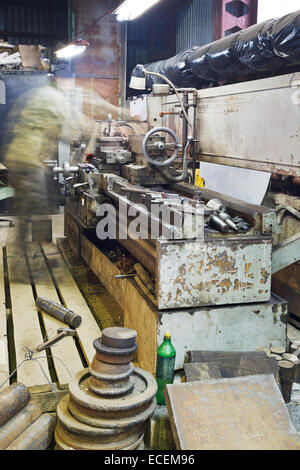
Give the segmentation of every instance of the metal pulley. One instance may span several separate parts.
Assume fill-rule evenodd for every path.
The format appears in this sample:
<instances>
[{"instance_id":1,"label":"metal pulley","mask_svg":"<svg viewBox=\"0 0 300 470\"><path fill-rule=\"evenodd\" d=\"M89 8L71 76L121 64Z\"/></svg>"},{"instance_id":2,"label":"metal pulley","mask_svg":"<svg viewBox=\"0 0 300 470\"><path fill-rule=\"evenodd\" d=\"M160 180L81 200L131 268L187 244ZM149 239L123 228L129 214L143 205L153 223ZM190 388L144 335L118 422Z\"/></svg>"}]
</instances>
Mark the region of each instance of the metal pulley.
<instances>
[{"instance_id":1,"label":"metal pulley","mask_svg":"<svg viewBox=\"0 0 300 470\"><path fill-rule=\"evenodd\" d=\"M93 343L96 353L89 368L77 373L69 384L69 393L60 402L57 409L57 416L58 420L55 435L57 450L130 450L142 448L143 438L147 423L153 414L156 406L156 398L157 386L156 381L151 374L138 368L133 367L132 363L133 355L137 349L136 330L125 328L112 327L102 331L102 337L97 339Z\"/></svg>"},{"instance_id":2,"label":"metal pulley","mask_svg":"<svg viewBox=\"0 0 300 470\"><path fill-rule=\"evenodd\" d=\"M178 157L179 151L182 147L177 136L171 129L164 127L158 127L149 131L145 136L142 145L142 149L145 157L148 162L153 165L163 167L169 166L174 160ZM169 158L163 161L158 160L152 158L149 154L149 152L157 151L159 157L167 151L167 150L175 148L173 155ZM171 136L174 141L173 143L167 143L162 139L155 142L151 143L152 136L156 134L161 132L165 133Z\"/></svg>"}]
</instances>

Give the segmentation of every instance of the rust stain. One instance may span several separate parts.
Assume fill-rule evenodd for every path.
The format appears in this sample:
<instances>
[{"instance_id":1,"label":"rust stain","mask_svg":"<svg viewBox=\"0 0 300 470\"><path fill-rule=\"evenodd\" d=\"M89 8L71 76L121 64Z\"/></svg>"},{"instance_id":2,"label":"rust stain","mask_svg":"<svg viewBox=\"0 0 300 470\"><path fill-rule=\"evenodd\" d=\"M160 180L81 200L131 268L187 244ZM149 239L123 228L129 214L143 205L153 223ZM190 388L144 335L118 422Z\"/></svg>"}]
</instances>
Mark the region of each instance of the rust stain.
<instances>
[{"instance_id":1,"label":"rust stain","mask_svg":"<svg viewBox=\"0 0 300 470\"><path fill-rule=\"evenodd\" d=\"M199 266L197 272L200 276L201 273L204 265L204 261L202 259L199 264Z\"/></svg>"},{"instance_id":2,"label":"rust stain","mask_svg":"<svg viewBox=\"0 0 300 470\"><path fill-rule=\"evenodd\" d=\"M223 253L213 259L213 258L209 257L208 268L210 270L212 265L219 269L221 274L223 274L228 273L233 274L237 273L238 269L235 266L235 261L232 257L228 257L228 256L225 250Z\"/></svg>"},{"instance_id":3,"label":"rust stain","mask_svg":"<svg viewBox=\"0 0 300 470\"><path fill-rule=\"evenodd\" d=\"M237 109L235 108L228 108L227 110L226 108L224 112L226 116L226 114L236 113L237 111Z\"/></svg>"},{"instance_id":4,"label":"rust stain","mask_svg":"<svg viewBox=\"0 0 300 470\"><path fill-rule=\"evenodd\" d=\"M252 263L246 263L245 266L245 274L247 274L249 270L252 265Z\"/></svg>"},{"instance_id":5,"label":"rust stain","mask_svg":"<svg viewBox=\"0 0 300 470\"><path fill-rule=\"evenodd\" d=\"M260 283L261 284L266 284L270 275L266 270L267 269L262 268L264 269L261 269L262 280L261 278Z\"/></svg>"},{"instance_id":6,"label":"rust stain","mask_svg":"<svg viewBox=\"0 0 300 470\"><path fill-rule=\"evenodd\" d=\"M191 264L188 270L189 274L194 268L194 264Z\"/></svg>"},{"instance_id":7,"label":"rust stain","mask_svg":"<svg viewBox=\"0 0 300 470\"><path fill-rule=\"evenodd\" d=\"M254 283L248 282L250 281L244 282L242 282L237 279L236 279L234 283L234 290L245 289L250 289L254 287Z\"/></svg>"},{"instance_id":8,"label":"rust stain","mask_svg":"<svg viewBox=\"0 0 300 470\"><path fill-rule=\"evenodd\" d=\"M183 265L179 267L179 271L180 275L175 279L174 284L181 284L183 288L185 286L185 282L184 277L186 273L186 267L184 263Z\"/></svg>"},{"instance_id":9,"label":"rust stain","mask_svg":"<svg viewBox=\"0 0 300 470\"><path fill-rule=\"evenodd\" d=\"M217 287L220 287L222 291L222 293L228 292L232 285L232 283L230 279L229 278L225 278L227 279L222 280Z\"/></svg>"},{"instance_id":10,"label":"rust stain","mask_svg":"<svg viewBox=\"0 0 300 470\"><path fill-rule=\"evenodd\" d=\"M177 287L175 299L177 301L181 294L181 290L178 288Z\"/></svg>"}]
</instances>

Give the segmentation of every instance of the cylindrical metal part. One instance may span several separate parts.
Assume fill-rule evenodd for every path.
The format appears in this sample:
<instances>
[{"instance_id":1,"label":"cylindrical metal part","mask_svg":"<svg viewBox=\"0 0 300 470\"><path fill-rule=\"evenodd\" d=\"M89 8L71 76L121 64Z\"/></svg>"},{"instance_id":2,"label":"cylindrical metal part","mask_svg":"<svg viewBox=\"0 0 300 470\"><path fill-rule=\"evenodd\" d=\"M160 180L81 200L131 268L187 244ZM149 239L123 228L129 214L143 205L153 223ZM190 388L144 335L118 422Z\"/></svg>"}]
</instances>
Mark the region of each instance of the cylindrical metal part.
<instances>
[{"instance_id":1,"label":"cylindrical metal part","mask_svg":"<svg viewBox=\"0 0 300 470\"><path fill-rule=\"evenodd\" d=\"M280 361L282 360L282 356L281 356L277 354L271 353L267 353L267 357L272 358L272 357L276 359L276 361Z\"/></svg>"},{"instance_id":2,"label":"cylindrical metal part","mask_svg":"<svg viewBox=\"0 0 300 470\"><path fill-rule=\"evenodd\" d=\"M295 367L293 363L285 360L283 360L278 362L278 365L280 369L279 374L280 384L281 390L285 403L289 403L291 399L292 385L293 387L294 377L294 369Z\"/></svg>"},{"instance_id":3,"label":"cylindrical metal part","mask_svg":"<svg viewBox=\"0 0 300 470\"><path fill-rule=\"evenodd\" d=\"M299 377L299 365L300 367L299 361L299 357L294 354L286 353L285 352L282 356L282 360L286 360L294 364L294 382L298 383Z\"/></svg>"},{"instance_id":4,"label":"cylindrical metal part","mask_svg":"<svg viewBox=\"0 0 300 470\"><path fill-rule=\"evenodd\" d=\"M7 422L2 426L0 428L0 450L4 449L8 446L22 433L35 421L38 419L41 414L41 409L36 405L29 402L29 403Z\"/></svg>"},{"instance_id":5,"label":"cylindrical metal part","mask_svg":"<svg viewBox=\"0 0 300 470\"><path fill-rule=\"evenodd\" d=\"M214 211L219 212L225 212L226 210L226 208L221 200L217 199L211 199L211 200L207 202L206 207Z\"/></svg>"},{"instance_id":6,"label":"cylindrical metal part","mask_svg":"<svg viewBox=\"0 0 300 470\"><path fill-rule=\"evenodd\" d=\"M119 164L124 164L126 163L126 159L122 156L117 156L116 159Z\"/></svg>"},{"instance_id":7,"label":"cylindrical metal part","mask_svg":"<svg viewBox=\"0 0 300 470\"><path fill-rule=\"evenodd\" d=\"M47 414L43 414L30 426L11 443L5 450L44 450L48 449L53 439L56 422L56 420L53 415Z\"/></svg>"},{"instance_id":8,"label":"cylindrical metal part","mask_svg":"<svg viewBox=\"0 0 300 470\"><path fill-rule=\"evenodd\" d=\"M89 368L79 372L75 376L69 383L69 393L60 402L57 408L57 415L58 421L55 433L56 448L64 450L70 449L87 450L126 450L139 448L148 422L155 410L157 386L156 381L149 373L133 367L130 361L137 348L136 339L137 335L136 331L128 328L111 327L102 331L102 337L95 340L94 345L96 353Z\"/></svg>"},{"instance_id":9,"label":"cylindrical metal part","mask_svg":"<svg viewBox=\"0 0 300 470\"><path fill-rule=\"evenodd\" d=\"M102 344L107 347L121 349L133 348L131 347L137 348L136 338L137 334L135 330L129 328L119 327L110 327L112 328L107 328L102 331ZM97 347L95 344L95 348Z\"/></svg>"},{"instance_id":10,"label":"cylindrical metal part","mask_svg":"<svg viewBox=\"0 0 300 470\"><path fill-rule=\"evenodd\" d=\"M271 346L270 349L271 353L275 354L280 355L284 354L286 351L286 349L282 347L278 346Z\"/></svg>"},{"instance_id":11,"label":"cylindrical metal part","mask_svg":"<svg viewBox=\"0 0 300 470\"><path fill-rule=\"evenodd\" d=\"M77 328L81 325L82 319L79 315L75 314L74 312L55 302L39 296L36 300L36 306L41 310L46 313L67 324L73 328Z\"/></svg>"},{"instance_id":12,"label":"cylindrical metal part","mask_svg":"<svg viewBox=\"0 0 300 470\"><path fill-rule=\"evenodd\" d=\"M210 216L209 222L209 226L223 233L228 233L229 229L229 226L216 215L214 214Z\"/></svg>"},{"instance_id":13,"label":"cylindrical metal part","mask_svg":"<svg viewBox=\"0 0 300 470\"><path fill-rule=\"evenodd\" d=\"M16 382L0 392L0 427L4 424L28 403L30 399L30 392L23 383Z\"/></svg>"},{"instance_id":14,"label":"cylindrical metal part","mask_svg":"<svg viewBox=\"0 0 300 470\"><path fill-rule=\"evenodd\" d=\"M291 343L290 348L290 353L295 356L296 356L299 361L300 357L300 341L295 341ZM300 382L300 365L299 363L295 365L295 382L299 384Z\"/></svg>"},{"instance_id":15,"label":"cylindrical metal part","mask_svg":"<svg viewBox=\"0 0 300 470\"><path fill-rule=\"evenodd\" d=\"M282 359L285 360L292 362L293 364L297 364L299 360L299 359L296 355L288 353L284 353L282 356Z\"/></svg>"},{"instance_id":16,"label":"cylindrical metal part","mask_svg":"<svg viewBox=\"0 0 300 470\"><path fill-rule=\"evenodd\" d=\"M89 368L91 376L88 382L89 388L98 395L107 396L115 396L131 392L133 389L133 384L130 379L133 369L131 362L133 355L137 348L136 339L137 335L136 331L128 328L111 327L103 330L102 337L94 341L94 346L96 350L96 354Z\"/></svg>"},{"instance_id":17,"label":"cylindrical metal part","mask_svg":"<svg viewBox=\"0 0 300 470\"><path fill-rule=\"evenodd\" d=\"M298 341L293 341L290 345L290 353L293 354L298 350L300 350L300 342Z\"/></svg>"},{"instance_id":18,"label":"cylindrical metal part","mask_svg":"<svg viewBox=\"0 0 300 470\"><path fill-rule=\"evenodd\" d=\"M235 231L238 231L238 227L237 226L233 221L230 215L225 212L220 212L218 215L218 217L226 223L229 227Z\"/></svg>"}]
</instances>

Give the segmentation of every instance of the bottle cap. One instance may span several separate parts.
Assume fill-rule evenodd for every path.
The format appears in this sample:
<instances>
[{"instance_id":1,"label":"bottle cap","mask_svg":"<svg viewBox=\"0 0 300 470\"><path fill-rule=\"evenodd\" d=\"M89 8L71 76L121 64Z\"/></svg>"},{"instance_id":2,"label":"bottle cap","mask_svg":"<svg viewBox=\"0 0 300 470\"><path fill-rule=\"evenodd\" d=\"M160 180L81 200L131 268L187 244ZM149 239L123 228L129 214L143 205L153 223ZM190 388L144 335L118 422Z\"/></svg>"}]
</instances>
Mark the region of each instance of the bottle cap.
<instances>
[{"instance_id":1,"label":"bottle cap","mask_svg":"<svg viewBox=\"0 0 300 470\"><path fill-rule=\"evenodd\" d=\"M166 339L170 339L171 337L171 333L168 331L166 331L164 335L165 340Z\"/></svg>"}]
</instances>

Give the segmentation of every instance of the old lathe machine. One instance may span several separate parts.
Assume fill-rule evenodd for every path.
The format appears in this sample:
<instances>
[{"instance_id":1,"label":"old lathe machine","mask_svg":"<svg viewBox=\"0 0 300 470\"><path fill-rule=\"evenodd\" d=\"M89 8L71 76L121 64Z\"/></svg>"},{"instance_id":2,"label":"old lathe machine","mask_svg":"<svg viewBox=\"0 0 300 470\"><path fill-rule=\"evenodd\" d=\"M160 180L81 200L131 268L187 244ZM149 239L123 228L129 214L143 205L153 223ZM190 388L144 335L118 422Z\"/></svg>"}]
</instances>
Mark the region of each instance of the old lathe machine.
<instances>
[{"instance_id":1,"label":"old lathe machine","mask_svg":"<svg viewBox=\"0 0 300 470\"><path fill-rule=\"evenodd\" d=\"M299 235L295 232L282 239L282 228L275 205L267 207L256 205L222 194L222 186L217 193L194 184L199 161L203 161L264 171L274 174L278 180L288 178L297 180L300 176L299 141L295 127L299 120L299 106L291 103L291 95L297 82L297 74L277 77L204 90L178 89L174 95L168 85L154 85L151 95L136 99L134 110L141 106L145 110L123 121L108 120L95 123L95 131L91 140L74 142L69 163L54 167L54 173L64 175L66 197L65 216L65 233L73 252L86 261L124 311L124 326L136 330L139 338L138 362L142 368L155 373L156 351L165 331L170 329L177 352L176 368L182 368L186 351L190 349L247 351L272 345L285 346L288 311L286 301L271 294L271 274L299 260ZM289 113L278 115L284 103L288 106ZM281 140L277 142L276 128L280 129ZM287 216L295 217L287 210Z\"/></svg>"}]
</instances>

